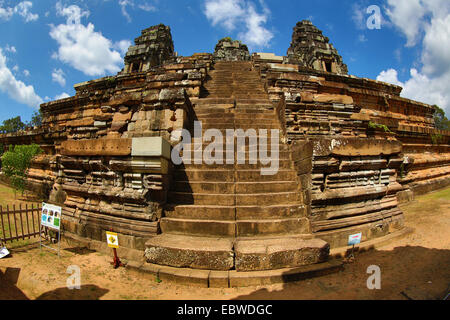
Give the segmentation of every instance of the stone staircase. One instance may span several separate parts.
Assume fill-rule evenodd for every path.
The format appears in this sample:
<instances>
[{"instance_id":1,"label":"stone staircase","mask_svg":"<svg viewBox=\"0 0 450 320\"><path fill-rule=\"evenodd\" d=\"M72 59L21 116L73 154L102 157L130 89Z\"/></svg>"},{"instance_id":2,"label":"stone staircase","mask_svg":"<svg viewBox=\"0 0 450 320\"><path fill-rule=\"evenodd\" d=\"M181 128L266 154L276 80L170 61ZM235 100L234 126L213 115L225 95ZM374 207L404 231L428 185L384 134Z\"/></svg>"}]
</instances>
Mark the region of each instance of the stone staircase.
<instances>
[{"instance_id":1,"label":"stone staircase","mask_svg":"<svg viewBox=\"0 0 450 320\"><path fill-rule=\"evenodd\" d=\"M245 164L185 164L175 167L172 189L169 193L165 216L161 221L162 234L149 240L146 244L146 258L149 263L173 267L212 270L260 271L294 267L322 262L327 259L329 247L325 241L312 238L306 213L289 147L278 140L279 154L279 171L273 175L261 175L261 167L267 167L259 163L249 164L249 148L254 145L246 139L246 148L237 151L235 135L234 160L241 151L246 160ZM256 129L280 129L280 124L257 72L252 70L251 62L218 62L210 73L211 79L205 84L202 96L195 104L197 121L202 121L202 132L212 128L220 130L225 138L225 129ZM191 151L202 145L203 151L211 142L202 142L197 147L193 141Z\"/></svg>"}]
</instances>

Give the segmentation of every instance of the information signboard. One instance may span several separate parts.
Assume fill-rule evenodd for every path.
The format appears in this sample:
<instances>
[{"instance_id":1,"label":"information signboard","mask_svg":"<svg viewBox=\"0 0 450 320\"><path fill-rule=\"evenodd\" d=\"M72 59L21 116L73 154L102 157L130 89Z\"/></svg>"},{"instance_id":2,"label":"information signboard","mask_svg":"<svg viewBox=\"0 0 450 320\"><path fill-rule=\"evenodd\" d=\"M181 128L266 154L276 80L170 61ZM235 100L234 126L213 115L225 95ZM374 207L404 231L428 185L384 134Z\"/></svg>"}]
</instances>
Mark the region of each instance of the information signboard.
<instances>
[{"instance_id":1,"label":"information signboard","mask_svg":"<svg viewBox=\"0 0 450 320\"><path fill-rule=\"evenodd\" d=\"M55 230L60 231L61 223L61 207L56 206L49 204L43 203L42 208L41 222L41 226L50 228Z\"/></svg>"},{"instance_id":2,"label":"information signboard","mask_svg":"<svg viewBox=\"0 0 450 320\"><path fill-rule=\"evenodd\" d=\"M42 206L42 211L40 223L40 234L39 232L40 240L40 248L45 247L51 250L57 251L59 258L60 256L61 232L62 212L62 208L51 204L43 203ZM55 249L49 246L43 244L42 237L43 233L47 234L47 230L45 228L51 229L57 232L58 242L58 249Z\"/></svg>"},{"instance_id":3,"label":"information signboard","mask_svg":"<svg viewBox=\"0 0 450 320\"><path fill-rule=\"evenodd\" d=\"M350 235L349 237L348 244L349 246L353 245L353 246L358 244L361 243L362 237L362 233L357 233L359 234Z\"/></svg>"}]
</instances>

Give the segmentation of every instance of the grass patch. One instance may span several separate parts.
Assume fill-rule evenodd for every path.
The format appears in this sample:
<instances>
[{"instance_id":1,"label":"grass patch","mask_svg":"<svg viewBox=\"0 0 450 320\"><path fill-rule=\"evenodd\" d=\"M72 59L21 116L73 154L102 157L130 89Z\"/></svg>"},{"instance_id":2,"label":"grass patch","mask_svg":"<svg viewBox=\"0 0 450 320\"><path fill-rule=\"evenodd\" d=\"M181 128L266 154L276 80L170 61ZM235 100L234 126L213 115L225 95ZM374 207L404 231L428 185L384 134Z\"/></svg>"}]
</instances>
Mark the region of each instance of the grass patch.
<instances>
[{"instance_id":1,"label":"grass patch","mask_svg":"<svg viewBox=\"0 0 450 320\"><path fill-rule=\"evenodd\" d=\"M450 203L450 188L448 188L446 189L441 190L422 196L423 197L419 197L419 199L428 200L440 200L449 201Z\"/></svg>"}]
</instances>

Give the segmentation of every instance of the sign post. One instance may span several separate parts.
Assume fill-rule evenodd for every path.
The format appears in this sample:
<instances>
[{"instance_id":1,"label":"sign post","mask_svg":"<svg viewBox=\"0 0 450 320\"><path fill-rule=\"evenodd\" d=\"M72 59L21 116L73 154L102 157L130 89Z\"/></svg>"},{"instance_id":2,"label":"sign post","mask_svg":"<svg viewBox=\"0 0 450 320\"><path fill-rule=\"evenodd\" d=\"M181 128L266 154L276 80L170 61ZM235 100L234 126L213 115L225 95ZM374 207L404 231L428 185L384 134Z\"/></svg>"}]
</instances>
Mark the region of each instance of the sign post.
<instances>
[{"instance_id":1,"label":"sign post","mask_svg":"<svg viewBox=\"0 0 450 320\"><path fill-rule=\"evenodd\" d=\"M41 215L39 235L40 239L40 249L44 247L57 252L60 259L61 228L62 214L62 207L56 206L49 204L43 203L42 206L42 215ZM58 235L58 249L55 249L42 243L42 234L45 229L43 228L48 228L56 231Z\"/></svg>"},{"instance_id":2,"label":"sign post","mask_svg":"<svg viewBox=\"0 0 450 320\"><path fill-rule=\"evenodd\" d=\"M114 267L114 269L116 269L122 266L123 266L117 254L117 250L119 247L118 234L116 233L110 232L106 232L106 235L108 246L113 249L114 259L112 263L111 263Z\"/></svg>"},{"instance_id":3,"label":"sign post","mask_svg":"<svg viewBox=\"0 0 450 320\"><path fill-rule=\"evenodd\" d=\"M354 249L355 245L361 243L362 235L362 233L357 233L359 234L350 235L349 238L348 243L349 247L351 244L352 248L351 253L349 256L349 258L354 258Z\"/></svg>"}]
</instances>

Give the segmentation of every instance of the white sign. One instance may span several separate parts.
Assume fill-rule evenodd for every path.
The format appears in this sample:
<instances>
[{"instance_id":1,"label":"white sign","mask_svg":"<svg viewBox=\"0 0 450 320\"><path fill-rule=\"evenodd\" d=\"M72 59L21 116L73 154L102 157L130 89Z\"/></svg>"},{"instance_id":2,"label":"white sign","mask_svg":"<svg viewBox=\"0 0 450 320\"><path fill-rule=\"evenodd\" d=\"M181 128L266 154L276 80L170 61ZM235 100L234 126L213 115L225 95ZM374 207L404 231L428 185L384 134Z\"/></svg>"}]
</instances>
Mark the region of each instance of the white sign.
<instances>
[{"instance_id":1,"label":"white sign","mask_svg":"<svg viewBox=\"0 0 450 320\"><path fill-rule=\"evenodd\" d=\"M359 234L350 235L349 237L348 244L349 246L354 245L361 243L362 237L362 233L357 233Z\"/></svg>"},{"instance_id":2,"label":"white sign","mask_svg":"<svg viewBox=\"0 0 450 320\"><path fill-rule=\"evenodd\" d=\"M9 255L10 253L5 247L4 248L0 248L0 259L1 259Z\"/></svg>"},{"instance_id":3,"label":"white sign","mask_svg":"<svg viewBox=\"0 0 450 320\"><path fill-rule=\"evenodd\" d=\"M42 208L41 222L41 226L47 227L55 230L60 231L61 223L61 211L62 211L61 207L56 206L49 204L43 203Z\"/></svg>"}]
</instances>

